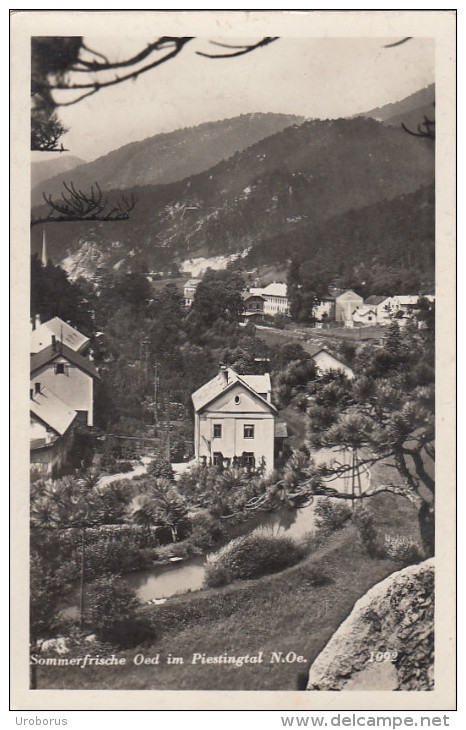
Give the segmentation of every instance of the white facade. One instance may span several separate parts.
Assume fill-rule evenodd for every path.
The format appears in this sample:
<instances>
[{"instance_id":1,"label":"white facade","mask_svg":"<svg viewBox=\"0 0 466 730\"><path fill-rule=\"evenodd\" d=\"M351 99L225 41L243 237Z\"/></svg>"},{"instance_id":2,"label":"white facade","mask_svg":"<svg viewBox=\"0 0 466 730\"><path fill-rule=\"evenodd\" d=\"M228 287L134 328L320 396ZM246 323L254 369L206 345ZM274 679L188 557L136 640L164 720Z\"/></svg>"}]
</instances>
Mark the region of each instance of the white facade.
<instances>
[{"instance_id":1,"label":"white facade","mask_svg":"<svg viewBox=\"0 0 466 730\"><path fill-rule=\"evenodd\" d=\"M317 368L318 374L324 374L333 371L337 371L341 372L349 378L354 379L354 372L350 367L336 358L326 350L322 349L312 356L312 358Z\"/></svg>"},{"instance_id":2,"label":"white facade","mask_svg":"<svg viewBox=\"0 0 466 730\"><path fill-rule=\"evenodd\" d=\"M353 323L357 324L366 325L373 325L377 324L377 312L376 307L372 307L371 305L367 305L363 304L357 309L355 309L352 315L352 319Z\"/></svg>"},{"instance_id":3,"label":"white facade","mask_svg":"<svg viewBox=\"0 0 466 730\"><path fill-rule=\"evenodd\" d=\"M335 300L331 298L327 298L321 300L313 309L313 314L317 321L327 320L334 320L335 304Z\"/></svg>"},{"instance_id":4,"label":"white facade","mask_svg":"<svg viewBox=\"0 0 466 730\"><path fill-rule=\"evenodd\" d=\"M335 320L338 322L345 322L353 319L353 312L361 307L363 303L363 298L351 290L347 290L335 298Z\"/></svg>"},{"instance_id":5,"label":"white facade","mask_svg":"<svg viewBox=\"0 0 466 730\"><path fill-rule=\"evenodd\" d=\"M268 315L275 316L279 314L289 315L289 302L287 294L287 285L284 283L278 282L274 282L263 288L254 287L249 290L250 294L259 295L263 297L264 301L264 307L263 312Z\"/></svg>"},{"instance_id":6,"label":"white facade","mask_svg":"<svg viewBox=\"0 0 466 730\"><path fill-rule=\"evenodd\" d=\"M375 305L377 316L377 323L381 325L385 325L390 324L394 316L399 309L399 305L395 297L385 297ZM371 304L371 297L368 298L367 303Z\"/></svg>"},{"instance_id":7,"label":"white facade","mask_svg":"<svg viewBox=\"0 0 466 730\"><path fill-rule=\"evenodd\" d=\"M274 467L274 439L276 410L271 401L270 377L266 375L260 376L239 376L230 368L223 368L219 375L193 394L193 401L195 408L195 433L194 438L196 459L202 463L227 466L233 465L235 457L244 465L249 465L257 468L264 464L266 474L272 472Z\"/></svg>"},{"instance_id":8,"label":"white facade","mask_svg":"<svg viewBox=\"0 0 466 730\"><path fill-rule=\"evenodd\" d=\"M184 287L184 302L185 306L189 307L192 305L197 287L201 280L202 279L192 279L187 281Z\"/></svg>"},{"instance_id":9,"label":"white facade","mask_svg":"<svg viewBox=\"0 0 466 730\"><path fill-rule=\"evenodd\" d=\"M33 396L38 391L45 389L49 390L58 398L75 411L86 413L86 422L87 426L93 426L93 377L61 355L54 360L45 364L31 374L30 387L33 391Z\"/></svg>"}]
</instances>

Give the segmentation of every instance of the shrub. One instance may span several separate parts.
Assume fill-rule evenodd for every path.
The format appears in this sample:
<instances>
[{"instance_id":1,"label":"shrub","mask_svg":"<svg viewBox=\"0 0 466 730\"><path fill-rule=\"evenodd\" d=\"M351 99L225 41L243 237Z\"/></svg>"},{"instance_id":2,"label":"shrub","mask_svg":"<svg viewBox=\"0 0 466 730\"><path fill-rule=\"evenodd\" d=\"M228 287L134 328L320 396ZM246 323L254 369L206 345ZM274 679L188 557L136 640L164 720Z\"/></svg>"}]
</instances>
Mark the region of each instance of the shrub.
<instances>
[{"instance_id":1,"label":"shrub","mask_svg":"<svg viewBox=\"0 0 466 730\"><path fill-rule=\"evenodd\" d=\"M118 461L116 464L116 472L114 473L126 473L132 471L134 467L131 461L127 460L121 460L123 461Z\"/></svg>"},{"instance_id":2,"label":"shrub","mask_svg":"<svg viewBox=\"0 0 466 730\"><path fill-rule=\"evenodd\" d=\"M97 634L98 638L115 643L120 646L127 646L141 639L148 631L148 626L144 625L137 613L140 604L128 584L124 582L120 576L106 576L91 583L89 587L85 618L88 628Z\"/></svg>"},{"instance_id":3,"label":"shrub","mask_svg":"<svg viewBox=\"0 0 466 730\"><path fill-rule=\"evenodd\" d=\"M384 551L379 542L377 531L374 524L374 515L372 511L363 505L357 505L352 514L353 521L357 529L360 540L369 557L373 558L384 557Z\"/></svg>"},{"instance_id":4,"label":"shrub","mask_svg":"<svg viewBox=\"0 0 466 730\"><path fill-rule=\"evenodd\" d=\"M317 527L331 531L340 530L351 517L352 513L351 508L342 501L325 498L318 501L315 508L315 520Z\"/></svg>"},{"instance_id":5,"label":"shrub","mask_svg":"<svg viewBox=\"0 0 466 730\"><path fill-rule=\"evenodd\" d=\"M206 511L202 511L190 516L191 528L190 542L197 548L204 551L212 546L224 537L224 532L219 521Z\"/></svg>"},{"instance_id":6,"label":"shrub","mask_svg":"<svg viewBox=\"0 0 466 730\"><path fill-rule=\"evenodd\" d=\"M174 477L174 473L170 463L167 459L163 458L157 458L148 465L147 470L147 474L156 478L164 478L172 481Z\"/></svg>"},{"instance_id":7,"label":"shrub","mask_svg":"<svg viewBox=\"0 0 466 730\"><path fill-rule=\"evenodd\" d=\"M211 563L206 566L205 580L205 584L210 587L220 587L226 585L232 581L233 579L229 570L223 565L216 563Z\"/></svg>"},{"instance_id":8,"label":"shrub","mask_svg":"<svg viewBox=\"0 0 466 730\"><path fill-rule=\"evenodd\" d=\"M423 557L418 545L410 538L405 536L398 536L386 535L384 541L384 549L386 557L400 563L405 566L418 563Z\"/></svg>"},{"instance_id":9,"label":"shrub","mask_svg":"<svg viewBox=\"0 0 466 730\"><path fill-rule=\"evenodd\" d=\"M210 580L214 580L214 585L219 585L217 581L222 580L222 584L237 579L247 579L254 578L271 573L277 572L298 562L305 555L305 549L286 537L271 537L253 533L232 540L208 561L206 573L206 584L210 586Z\"/></svg>"}]
</instances>

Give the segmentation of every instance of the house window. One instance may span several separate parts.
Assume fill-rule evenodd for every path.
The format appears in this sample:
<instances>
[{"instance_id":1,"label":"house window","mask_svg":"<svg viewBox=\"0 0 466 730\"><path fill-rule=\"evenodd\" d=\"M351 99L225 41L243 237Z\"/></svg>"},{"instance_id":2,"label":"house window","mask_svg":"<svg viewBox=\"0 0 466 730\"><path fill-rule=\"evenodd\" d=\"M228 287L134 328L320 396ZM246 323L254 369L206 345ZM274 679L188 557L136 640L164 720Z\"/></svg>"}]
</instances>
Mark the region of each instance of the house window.
<instances>
[{"instance_id":1,"label":"house window","mask_svg":"<svg viewBox=\"0 0 466 730\"><path fill-rule=\"evenodd\" d=\"M221 438L222 436L222 425L220 424L214 424L213 429L213 437L216 438Z\"/></svg>"},{"instance_id":2,"label":"house window","mask_svg":"<svg viewBox=\"0 0 466 730\"><path fill-rule=\"evenodd\" d=\"M216 466L222 466L223 464L223 454L220 452L214 452L213 455L213 465Z\"/></svg>"},{"instance_id":3,"label":"house window","mask_svg":"<svg viewBox=\"0 0 466 730\"><path fill-rule=\"evenodd\" d=\"M55 374L65 374L65 364L63 363L56 363L55 366Z\"/></svg>"},{"instance_id":4,"label":"house window","mask_svg":"<svg viewBox=\"0 0 466 730\"><path fill-rule=\"evenodd\" d=\"M247 439L253 439L254 437L254 425L244 425L244 438Z\"/></svg>"},{"instance_id":5,"label":"house window","mask_svg":"<svg viewBox=\"0 0 466 730\"><path fill-rule=\"evenodd\" d=\"M238 395L236 395L234 399L235 404L239 404L240 402L240 396Z\"/></svg>"},{"instance_id":6,"label":"house window","mask_svg":"<svg viewBox=\"0 0 466 730\"><path fill-rule=\"evenodd\" d=\"M242 458L243 460L243 465L246 466L254 467L255 465L255 459L254 452L243 452Z\"/></svg>"}]
</instances>

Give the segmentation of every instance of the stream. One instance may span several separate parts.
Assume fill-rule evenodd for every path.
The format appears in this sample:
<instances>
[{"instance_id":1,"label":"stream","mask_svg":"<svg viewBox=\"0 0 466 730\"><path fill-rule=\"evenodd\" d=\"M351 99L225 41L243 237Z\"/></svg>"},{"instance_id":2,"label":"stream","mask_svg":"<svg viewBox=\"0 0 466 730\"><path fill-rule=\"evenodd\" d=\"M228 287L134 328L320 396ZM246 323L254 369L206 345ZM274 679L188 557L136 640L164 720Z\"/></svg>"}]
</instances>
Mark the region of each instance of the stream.
<instances>
[{"instance_id":1,"label":"stream","mask_svg":"<svg viewBox=\"0 0 466 730\"><path fill-rule=\"evenodd\" d=\"M133 589L141 603L162 603L171 596L197 590L203 587L206 555L125 574L124 579ZM311 504L299 509L283 509L272 513L263 513L240 527L237 534L258 533L271 536L286 536L299 541L304 535L315 531L314 511L319 496ZM351 492L351 476L332 480L331 486L343 492ZM328 461L332 453L327 450L322 450L313 456L317 462ZM76 605L68 605L60 614L75 618L78 610ZM361 475L361 489L366 489L370 483L370 472ZM340 453L338 458L345 464L348 456ZM75 593L73 604L77 597Z\"/></svg>"}]
</instances>

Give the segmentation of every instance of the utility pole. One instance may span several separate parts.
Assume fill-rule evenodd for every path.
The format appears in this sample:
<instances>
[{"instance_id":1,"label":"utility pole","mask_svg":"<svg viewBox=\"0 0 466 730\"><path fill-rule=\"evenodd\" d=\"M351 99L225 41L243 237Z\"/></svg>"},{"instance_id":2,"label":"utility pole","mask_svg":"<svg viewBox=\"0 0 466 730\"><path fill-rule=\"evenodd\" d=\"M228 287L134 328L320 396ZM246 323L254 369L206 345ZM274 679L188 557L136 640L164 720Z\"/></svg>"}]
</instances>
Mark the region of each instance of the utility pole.
<instances>
[{"instance_id":1,"label":"utility pole","mask_svg":"<svg viewBox=\"0 0 466 730\"><path fill-rule=\"evenodd\" d=\"M81 555L80 578L80 620L79 622L80 630L82 630L84 622L84 612L85 590L84 586L85 568L85 546L86 536L85 527L83 523L81 531Z\"/></svg>"},{"instance_id":2,"label":"utility pole","mask_svg":"<svg viewBox=\"0 0 466 730\"><path fill-rule=\"evenodd\" d=\"M154 370L154 423L157 424L158 413L157 412L157 404L158 394L159 382L158 365L157 361L153 366Z\"/></svg>"},{"instance_id":3,"label":"utility pole","mask_svg":"<svg viewBox=\"0 0 466 730\"><path fill-rule=\"evenodd\" d=\"M361 479L359 465L358 457L356 449L353 449L352 456L352 478L351 491L352 497L351 502L353 510L354 508L355 497L356 493L360 495L362 491L361 484Z\"/></svg>"},{"instance_id":4,"label":"utility pole","mask_svg":"<svg viewBox=\"0 0 466 730\"><path fill-rule=\"evenodd\" d=\"M166 456L168 463L171 463L170 442L170 392L168 391L166 398L166 420L167 428L166 451Z\"/></svg>"}]
</instances>

